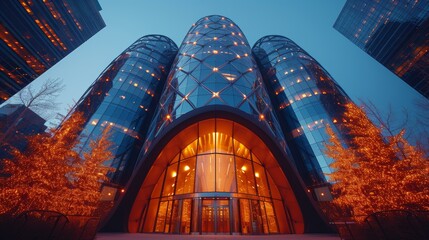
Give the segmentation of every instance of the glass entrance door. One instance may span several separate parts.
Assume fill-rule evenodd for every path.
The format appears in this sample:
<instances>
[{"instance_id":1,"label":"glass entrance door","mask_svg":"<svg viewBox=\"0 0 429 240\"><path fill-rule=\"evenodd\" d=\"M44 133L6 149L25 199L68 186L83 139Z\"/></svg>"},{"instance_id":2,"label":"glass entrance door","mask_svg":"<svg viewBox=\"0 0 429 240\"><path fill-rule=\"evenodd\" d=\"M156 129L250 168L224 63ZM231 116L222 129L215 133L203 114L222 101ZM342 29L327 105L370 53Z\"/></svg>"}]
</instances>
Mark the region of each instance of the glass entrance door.
<instances>
[{"instance_id":1,"label":"glass entrance door","mask_svg":"<svg viewBox=\"0 0 429 240\"><path fill-rule=\"evenodd\" d=\"M230 208L228 199L202 199L202 216L201 218L202 234L230 234Z\"/></svg>"}]
</instances>

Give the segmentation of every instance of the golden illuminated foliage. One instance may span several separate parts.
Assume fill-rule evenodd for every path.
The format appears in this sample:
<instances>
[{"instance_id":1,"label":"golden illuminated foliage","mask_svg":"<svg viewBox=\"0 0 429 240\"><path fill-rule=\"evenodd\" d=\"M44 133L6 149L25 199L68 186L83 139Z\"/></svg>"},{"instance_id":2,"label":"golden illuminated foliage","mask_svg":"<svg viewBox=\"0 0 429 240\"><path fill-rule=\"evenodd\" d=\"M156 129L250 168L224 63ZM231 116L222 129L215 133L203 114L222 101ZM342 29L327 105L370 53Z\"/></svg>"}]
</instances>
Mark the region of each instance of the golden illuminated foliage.
<instances>
[{"instance_id":1,"label":"golden illuminated foliage","mask_svg":"<svg viewBox=\"0 0 429 240\"><path fill-rule=\"evenodd\" d=\"M82 113L76 112L58 128L47 134L38 135L29 137L27 150L22 153L14 148L13 159L5 161L2 174L11 176L1 179L0 206L0 214L5 213L15 215L27 210L48 210L61 212L65 214L73 214L86 215L91 214L98 203L101 182L106 180L106 174L109 169L103 166L103 162L111 158L110 144L106 133L99 140L91 143L90 150L81 157L79 151L80 134L84 120Z\"/></svg>"},{"instance_id":2,"label":"golden illuminated foliage","mask_svg":"<svg viewBox=\"0 0 429 240\"><path fill-rule=\"evenodd\" d=\"M75 163L73 175L73 188L69 189L65 195L67 196L66 202L70 202L69 207L62 211L70 214L91 215L94 213L98 206L101 195L101 187L102 183L108 180L106 174L112 169L103 165L105 161L113 158L113 154L110 150L112 144L109 140L110 135L109 133L110 127L107 127L99 139L91 141L89 151L83 153L83 160Z\"/></svg>"},{"instance_id":3,"label":"golden illuminated foliage","mask_svg":"<svg viewBox=\"0 0 429 240\"><path fill-rule=\"evenodd\" d=\"M332 129L328 127L327 132L330 136L330 141L326 146L326 154L335 160L330 166L335 170L329 175L333 185L333 190L337 195L334 199L334 203L343 208L351 208L357 220L362 220L358 216L367 215L374 212L395 209L422 210L429 210L429 161L423 152L410 145L403 136L405 131L385 139L380 129L373 124L366 115L364 110L349 102L346 106L346 111L344 115L344 126L348 131L351 137L348 147L341 143Z\"/></svg>"}]
</instances>

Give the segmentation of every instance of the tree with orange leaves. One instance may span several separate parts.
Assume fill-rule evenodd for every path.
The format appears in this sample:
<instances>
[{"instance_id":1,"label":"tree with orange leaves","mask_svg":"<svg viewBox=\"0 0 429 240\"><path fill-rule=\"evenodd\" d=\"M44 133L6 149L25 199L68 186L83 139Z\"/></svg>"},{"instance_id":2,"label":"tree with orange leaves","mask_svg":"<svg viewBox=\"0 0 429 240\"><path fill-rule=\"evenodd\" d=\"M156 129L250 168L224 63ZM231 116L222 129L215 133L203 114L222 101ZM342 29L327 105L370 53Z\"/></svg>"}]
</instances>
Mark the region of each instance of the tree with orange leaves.
<instances>
[{"instance_id":1,"label":"tree with orange leaves","mask_svg":"<svg viewBox=\"0 0 429 240\"><path fill-rule=\"evenodd\" d=\"M110 168L103 167L103 162L111 158L110 143L106 129L100 139L91 143L90 148L82 157L79 153L80 134L84 120L83 113L75 112L58 128L54 130L49 134L32 136L28 138L29 143L26 151L22 153L17 150L13 150L14 159L5 161L2 173L11 176L0 180L0 214L6 213L16 215L27 210L45 210L56 211L66 214L88 215L92 213L97 206L100 194L100 188L103 181L107 180L106 175Z\"/></svg>"},{"instance_id":2,"label":"tree with orange leaves","mask_svg":"<svg viewBox=\"0 0 429 240\"><path fill-rule=\"evenodd\" d=\"M69 183L67 176L72 170L72 162L78 158L78 154L73 150L77 144L77 138L84 120L82 114L76 113L66 120L60 128L53 130L48 134L35 135L28 138L28 146L25 152L22 153L15 149L13 152L13 159L4 161L4 173L9 174L10 177L3 179L0 195L1 208L0 213L5 212L9 212L15 214L32 209L47 210L53 207L51 202L52 196L64 191L68 187Z\"/></svg>"},{"instance_id":3,"label":"tree with orange leaves","mask_svg":"<svg viewBox=\"0 0 429 240\"><path fill-rule=\"evenodd\" d=\"M327 133L331 136L330 141L326 146L326 154L335 160L330 166L335 170L329 176L333 184L333 189L336 195L333 202L343 208L351 208L357 221L363 219L358 217L379 211L395 209L422 210L429 210L429 160L422 151L410 145L403 136L404 131L396 135L384 138L380 129L373 124L362 109L352 103L348 103L343 118L343 124L350 137L348 147L337 138L331 128L327 127Z\"/></svg>"},{"instance_id":4,"label":"tree with orange leaves","mask_svg":"<svg viewBox=\"0 0 429 240\"><path fill-rule=\"evenodd\" d=\"M113 155L111 151L112 144L110 140L110 128L108 125L104 130L101 136L97 139L91 141L89 151L83 153L83 159L74 163L72 177L72 188L69 188L60 201L64 201L68 206L60 211L68 214L81 215L93 215L98 206L101 195L101 187L103 183L108 180L106 175L112 168L103 165L104 162L113 158Z\"/></svg>"}]
</instances>

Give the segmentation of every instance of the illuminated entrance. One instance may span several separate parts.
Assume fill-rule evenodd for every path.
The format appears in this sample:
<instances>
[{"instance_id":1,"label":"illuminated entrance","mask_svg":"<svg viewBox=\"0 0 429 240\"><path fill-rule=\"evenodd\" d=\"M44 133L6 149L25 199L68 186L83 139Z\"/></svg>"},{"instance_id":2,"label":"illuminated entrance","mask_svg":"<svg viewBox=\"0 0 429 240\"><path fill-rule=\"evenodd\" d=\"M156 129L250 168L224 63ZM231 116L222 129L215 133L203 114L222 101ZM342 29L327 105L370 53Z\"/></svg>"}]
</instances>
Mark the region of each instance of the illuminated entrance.
<instances>
[{"instance_id":1,"label":"illuminated entrance","mask_svg":"<svg viewBox=\"0 0 429 240\"><path fill-rule=\"evenodd\" d=\"M139 218L138 231L143 232L173 233L180 234L269 234L293 232L291 216L284 198L287 194L294 199L293 194L281 192L267 169L267 165L282 184L289 184L278 166L270 152L261 152L261 145L255 153L248 147L235 137L237 123L222 119L212 119L202 121L191 126L198 130L196 137L190 140L179 149L173 148L173 144L177 145L186 139L173 140L166 146L152 166L153 170L161 173L156 178L147 177L147 184L142 184L142 189L153 189L146 195L148 200ZM259 143L257 139L249 139L252 144ZM135 205L140 204L137 197ZM265 145L262 149L269 149ZM189 132L183 135L189 136Z\"/></svg>"}]
</instances>

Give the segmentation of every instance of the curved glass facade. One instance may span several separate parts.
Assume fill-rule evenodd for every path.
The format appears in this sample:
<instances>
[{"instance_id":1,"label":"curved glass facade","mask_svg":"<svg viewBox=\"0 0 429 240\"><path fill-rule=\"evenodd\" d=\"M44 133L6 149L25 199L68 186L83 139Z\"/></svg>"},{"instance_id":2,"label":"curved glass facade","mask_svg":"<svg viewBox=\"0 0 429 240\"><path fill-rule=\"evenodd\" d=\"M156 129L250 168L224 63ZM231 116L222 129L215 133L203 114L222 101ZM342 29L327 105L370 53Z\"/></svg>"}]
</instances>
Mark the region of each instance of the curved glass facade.
<instances>
[{"instance_id":1,"label":"curved glass facade","mask_svg":"<svg viewBox=\"0 0 429 240\"><path fill-rule=\"evenodd\" d=\"M139 39L117 57L103 72L78 102L75 109L84 112L87 121L82 132L83 139L82 143L84 152L89 146L90 140L98 138L107 125L113 126L111 140L114 144L112 151L116 157L109 161L108 165L117 170L109 175L113 183L124 185L131 172L139 151L145 138L147 128L142 127L149 124L167 76L171 64L177 52L177 46L169 38L159 35L148 35ZM128 172L124 179L124 172Z\"/></svg>"},{"instance_id":2,"label":"curved glass facade","mask_svg":"<svg viewBox=\"0 0 429 240\"><path fill-rule=\"evenodd\" d=\"M195 109L210 105L225 105L230 106L249 114L260 121L268 127L280 142L284 142L283 135L275 117L272 112L270 100L262 81L262 77L254 60L248 42L238 26L232 21L225 17L214 15L200 19L192 26L182 43L169 75L167 84L162 96L153 122L150 128L152 132L148 137L149 140L156 137L170 123L184 114L190 112Z\"/></svg>"},{"instance_id":3,"label":"curved glass facade","mask_svg":"<svg viewBox=\"0 0 429 240\"><path fill-rule=\"evenodd\" d=\"M329 165L333 160L324 155L324 142L330 138L326 133L325 126L330 124L340 137L339 125L342 121L341 117L344 111L342 105L350 100L341 88L320 64L294 42L284 36L266 36L257 41L253 48L253 53L258 62L273 103L273 107L276 111L288 144L295 160L296 165L301 174L301 176L308 186L326 183L325 173L331 173Z\"/></svg>"},{"instance_id":4,"label":"curved glass facade","mask_svg":"<svg viewBox=\"0 0 429 240\"><path fill-rule=\"evenodd\" d=\"M236 124L232 121L221 119L209 119L195 124L189 128L198 128L197 138L187 139L188 144L184 147L177 150L166 149L169 153L160 155L154 164L165 166L159 162L167 163L151 193L147 212L140 221L140 231L145 232L179 233L184 234L196 233L201 234L229 234L233 233L248 234L265 234L285 232L287 222L282 197L279 190L265 167L267 155L256 156L253 151L235 138Z\"/></svg>"}]
</instances>

